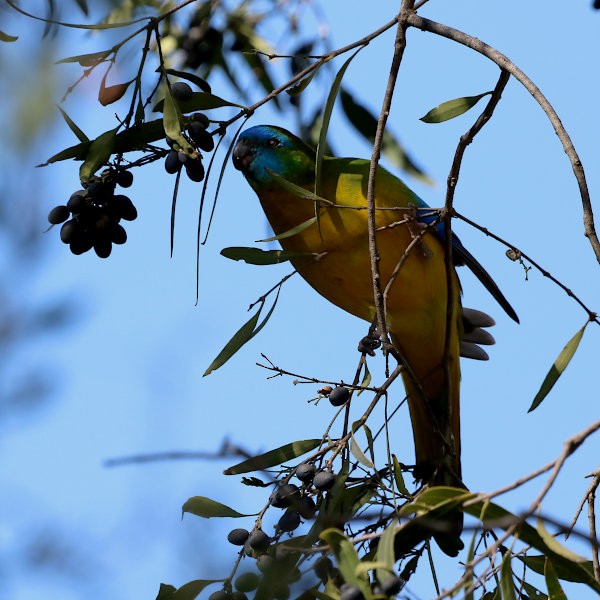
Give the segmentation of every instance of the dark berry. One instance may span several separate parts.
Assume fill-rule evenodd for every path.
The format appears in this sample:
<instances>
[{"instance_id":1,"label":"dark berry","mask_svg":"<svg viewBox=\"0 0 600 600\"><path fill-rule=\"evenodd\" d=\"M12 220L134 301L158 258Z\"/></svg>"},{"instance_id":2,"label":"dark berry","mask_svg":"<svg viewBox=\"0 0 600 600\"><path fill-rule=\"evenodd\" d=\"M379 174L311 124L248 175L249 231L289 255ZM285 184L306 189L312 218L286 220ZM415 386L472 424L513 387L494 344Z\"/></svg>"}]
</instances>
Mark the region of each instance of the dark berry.
<instances>
[{"instance_id":1,"label":"dark berry","mask_svg":"<svg viewBox=\"0 0 600 600\"><path fill-rule=\"evenodd\" d=\"M230 600L248 600L248 598L246 594L240 591L236 591L231 593Z\"/></svg>"},{"instance_id":2,"label":"dark berry","mask_svg":"<svg viewBox=\"0 0 600 600\"><path fill-rule=\"evenodd\" d=\"M249 592L255 590L258 586L260 579L256 573L252 572L244 573L237 577L234 583L236 590L243 592Z\"/></svg>"},{"instance_id":3,"label":"dark berry","mask_svg":"<svg viewBox=\"0 0 600 600\"><path fill-rule=\"evenodd\" d=\"M210 122L209 118L205 115L205 114L197 112L199 113L193 113L190 117L191 121L200 123L205 129L209 126Z\"/></svg>"},{"instance_id":4,"label":"dark berry","mask_svg":"<svg viewBox=\"0 0 600 600\"><path fill-rule=\"evenodd\" d=\"M70 212L68 208L64 205L60 205L55 207L49 212L48 216L48 220L50 224L56 225L65 222L70 216Z\"/></svg>"},{"instance_id":5,"label":"dark berry","mask_svg":"<svg viewBox=\"0 0 600 600\"><path fill-rule=\"evenodd\" d=\"M270 498L271 505L278 508L285 508L291 506L298 501L300 497L299 492L299 488L293 484L283 484L276 488Z\"/></svg>"},{"instance_id":6,"label":"dark berry","mask_svg":"<svg viewBox=\"0 0 600 600\"><path fill-rule=\"evenodd\" d=\"M310 463L301 463L296 469L295 474L297 478L301 481L306 483L312 481L316 470L314 465Z\"/></svg>"},{"instance_id":7,"label":"dark berry","mask_svg":"<svg viewBox=\"0 0 600 600\"><path fill-rule=\"evenodd\" d=\"M211 152L214 148L214 141L213 137L200 122L194 121L188 126L188 132L193 142L200 148L206 152Z\"/></svg>"},{"instance_id":8,"label":"dark berry","mask_svg":"<svg viewBox=\"0 0 600 600\"><path fill-rule=\"evenodd\" d=\"M94 246L94 250L99 258L107 258L110 256L112 249L112 242L107 239L101 239L95 241Z\"/></svg>"},{"instance_id":9,"label":"dark berry","mask_svg":"<svg viewBox=\"0 0 600 600\"><path fill-rule=\"evenodd\" d=\"M195 182L200 182L204 179L205 173L204 167L202 162L200 158L196 159L188 159L184 164L187 175L189 179Z\"/></svg>"},{"instance_id":10,"label":"dark berry","mask_svg":"<svg viewBox=\"0 0 600 600\"><path fill-rule=\"evenodd\" d=\"M171 85L171 93L173 97L180 101L184 101L189 99L192 95L193 91L189 84L185 82L177 82L172 84Z\"/></svg>"},{"instance_id":11,"label":"dark berry","mask_svg":"<svg viewBox=\"0 0 600 600\"><path fill-rule=\"evenodd\" d=\"M126 188L130 187L133 183L134 176L132 172L128 170L118 171L117 182L120 187Z\"/></svg>"},{"instance_id":12,"label":"dark berry","mask_svg":"<svg viewBox=\"0 0 600 600\"><path fill-rule=\"evenodd\" d=\"M113 203L117 214L123 219L128 221L132 221L136 219L138 215L137 210L131 200L131 199L126 196L122 195L115 195L113 201Z\"/></svg>"},{"instance_id":13,"label":"dark berry","mask_svg":"<svg viewBox=\"0 0 600 600\"><path fill-rule=\"evenodd\" d=\"M336 407L344 405L348 400L350 396L350 391L345 387L335 387L329 394L328 398L331 404Z\"/></svg>"},{"instance_id":14,"label":"dark berry","mask_svg":"<svg viewBox=\"0 0 600 600\"><path fill-rule=\"evenodd\" d=\"M231 594L227 592L224 590L219 590L214 592L210 595L208 600L229 600L231 595Z\"/></svg>"},{"instance_id":15,"label":"dark berry","mask_svg":"<svg viewBox=\"0 0 600 600\"><path fill-rule=\"evenodd\" d=\"M88 251L93 247L93 243L90 237L79 237L79 238L70 243L70 251L75 255L80 255Z\"/></svg>"},{"instance_id":16,"label":"dark berry","mask_svg":"<svg viewBox=\"0 0 600 600\"><path fill-rule=\"evenodd\" d=\"M316 513L317 509L316 505L313 499L309 496L305 496L301 498L296 507L301 516L306 519L310 519L314 517Z\"/></svg>"},{"instance_id":17,"label":"dark berry","mask_svg":"<svg viewBox=\"0 0 600 600\"><path fill-rule=\"evenodd\" d=\"M271 556L267 554L261 554L256 561L256 565L259 570L264 573L268 571L274 567L276 563L275 559Z\"/></svg>"},{"instance_id":18,"label":"dark berry","mask_svg":"<svg viewBox=\"0 0 600 600\"><path fill-rule=\"evenodd\" d=\"M262 551L266 551L268 547L270 542L270 537L263 531L259 529L252 531L248 539L248 543L251 548L260 552Z\"/></svg>"},{"instance_id":19,"label":"dark berry","mask_svg":"<svg viewBox=\"0 0 600 600\"><path fill-rule=\"evenodd\" d=\"M300 524L300 514L294 511L283 513L277 525L278 529L285 532L290 532L295 530Z\"/></svg>"},{"instance_id":20,"label":"dark berry","mask_svg":"<svg viewBox=\"0 0 600 600\"><path fill-rule=\"evenodd\" d=\"M106 183L101 181L94 181L89 185L87 189L89 197L96 203L102 204L112 197L114 193L114 189L112 185Z\"/></svg>"},{"instance_id":21,"label":"dark berry","mask_svg":"<svg viewBox=\"0 0 600 600\"><path fill-rule=\"evenodd\" d=\"M282 582L278 582L274 585L272 593L275 600L287 600L290 596L290 589L288 585Z\"/></svg>"},{"instance_id":22,"label":"dark berry","mask_svg":"<svg viewBox=\"0 0 600 600\"><path fill-rule=\"evenodd\" d=\"M241 528L236 528L229 532L227 539L231 544L239 546L243 546L247 541L249 536L249 532L245 529Z\"/></svg>"},{"instance_id":23,"label":"dark berry","mask_svg":"<svg viewBox=\"0 0 600 600\"><path fill-rule=\"evenodd\" d=\"M396 595L401 591L402 587L402 580L396 575L391 574L384 578L383 582L380 584L381 592L382 593L387 596L392 596Z\"/></svg>"},{"instance_id":24,"label":"dark berry","mask_svg":"<svg viewBox=\"0 0 600 600\"><path fill-rule=\"evenodd\" d=\"M362 600L364 597L360 589L356 586L348 583L343 583L340 588L340 600Z\"/></svg>"},{"instance_id":25,"label":"dark berry","mask_svg":"<svg viewBox=\"0 0 600 600\"><path fill-rule=\"evenodd\" d=\"M84 190L79 190L72 194L67 203L67 208L74 214L78 214L87 203L87 192Z\"/></svg>"},{"instance_id":26,"label":"dark berry","mask_svg":"<svg viewBox=\"0 0 600 600\"><path fill-rule=\"evenodd\" d=\"M178 172L181 168L182 164L179 159L177 151L171 150L167 155L164 163L165 169L169 174L174 174Z\"/></svg>"},{"instance_id":27,"label":"dark berry","mask_svg":"<svg viewBox=\"0 0 600 600\"><path fill-rule=\"evenodd\" d=\"M176 154L178 155L178 159L180 163L185 164L191 158L184 152L180 151Z\"/></svg>"},{"instance_id":28,"label":"dark berry","mask_svg":"<svg viewBox=\"0 0 600 600\"><path fill-rule=\"evenodd\" d=\"M333 564L330 558L326 556L321 556L315 563L313 567L315 573L324 583L328 579L330 575L333 571Z\"/></svg>"},{"instance_id":29,"label":"dark berry","mask_svg":"<svg viewBox=\"0 0 600 600\"><path fill-rule=\"evenodd\" d=\"M124 244L127 239L127 234L125 230L120 224L113 223L110 229L110 240L115 244Z\"/></svg>"},{"instance_id":30,"label":"dark berry","mask_svg":"<svg viewBox=\"0 0 600 600\"><path fill-rule=\"evenodd\" d=\"M325 491L330 490L333 486L335 482L335 476L331 472L327 471L319 471L315 476L313 480L313 484L316 489L321 491Z\"/></svg>"},{"instance_id":31,"label":"dark berry","mask_svg":"<svg viewBox=\"0 0 600 600\"><path fill-rule=\"evenodd\" d=\"M67 244L73 242L80 233L80 228L78 224L75 220L71 219L63 224L62 228L61 226L60 237L62 242Z\"/></svg>"}]
</instances>

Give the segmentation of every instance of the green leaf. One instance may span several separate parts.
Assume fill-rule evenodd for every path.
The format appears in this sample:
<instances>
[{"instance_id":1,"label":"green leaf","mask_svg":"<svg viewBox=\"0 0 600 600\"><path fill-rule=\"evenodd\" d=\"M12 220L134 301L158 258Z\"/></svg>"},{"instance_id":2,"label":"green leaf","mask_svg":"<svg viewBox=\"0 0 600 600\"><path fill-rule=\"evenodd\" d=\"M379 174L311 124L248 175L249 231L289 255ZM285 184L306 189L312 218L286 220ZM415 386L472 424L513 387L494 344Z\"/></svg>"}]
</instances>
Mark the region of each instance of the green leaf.
<instances>
[{"instance_id":1,"label":"green leaf","mask_svg":"<svg viewBox=\"0 0 600 600\"><path fill-rule=\"evenodd\" d=\"M80 166L79 175L82 182L86 181L101 167L107 163L114 149L117 127L104 133L91 142L82 165Z\"/></svg>"},{"instance_id":2,"label":"green leaf","mask_svg":"<svg viewBox=\"0 0 600 600\"><path fill-rule=\"evenodd\" d=\"M375 560L385 565L385 569L377 568L376 574L378 582L382 584L386 577L388 577L390 572L393 572L394 565L396 561L394 549L394 543L396 531L398 523L397 519L393 519L383 532L378 543Z\"/></svg>"},{"instance_id":3,"label":"green leaf","mask_svg":"<svg viewBox=\"0 0 600 600\"><path fill-rule=\"evenodd\" d=\"M203 518L222 517L227 517L236 518L252 516L248 514L243 514L225 505L203 496L194 496L187 500L182 507L182 513L190 513Z\"/></svg>"},{"instance_id":4,"label":"green leaf","mask_svg":"<svg viewBox=\"0 0 600 600\"><path fill-rule=\"evenodd\" d=\"M299 233L303 231L311 226L317 221L317 217L315 216L284 232L278 235L268 238L260 240L256 240L257 243L264 242L269 242L284 239L290 237Z\"/></svg>"},{"instance_id":5,"label":"green leaf","mask_svg":"<svg viewBox=\"0 0 600 600\"><path fill-rule=\"evenodd\" d=\"M181 132L185 127L183 121L183 117L178 103L171 93L169 86L165 86L165 93L163 119L164 131L167 136L176 142L183 151L189 155L195 155L195 150L191 145L183 136Z\"/></svg>"},{"instance_id":6,"label":"green leaf","mask_svg":"<svg viewBox=\"0 0 600 600\"><path fill-rule=\"evenodd\" d=\"M291 96L296 96L305 90L312 80L320 68L324 63L320 63L312 72L302 79L296 84L289 88L285 91Z\"/></svg>"},{"instance_id":7,"label":"green leaf","mask_svg":"<svg viewBox=\"0 0 600 600\"><path fill-rule=\"evenodd\" d=\"M73 56L61 59L54 64L74 63L74 62L78 63L82 66L87 67L93 66L105 60L109 55L113 53L113 49L87 54Z\"/></svg>"},{"instance_id":8,"label":"green leaf","mask_svg":"<svg viewBox=\"0 0 600 600\"><path fill-rule=\"evenodd\" d=\"M269 169L266 169L267 171L277 183L287 191L299 198L329 205L334 205L335 203L320 196L285 179L285 178Z\"/></svg>"},{"instance_id":9,"label":"green leaf","mask_svg":"<svg viewBox=\"0 0 600 600\"><path fill-rule=\"evenodd\" d=\"M511 566L511 559L512 553L507 549L502 560L500 586L502 596L502 600L516 600L515 588L512 569Z\"/></svg>"},{"instance_id":10,"label":"green leaf","mask_svg":"<svg viewBox=\"0 0 600 600\"><path fill-rule=\"evenodd\" d=\"M582 576L582 572L580 568L588 575L593 577L593 565L592 561L587 561L577 564L577 568L572 568L573 563L566 561L558 561L554 557L554 568L557 575L561 580L579 583L586 583L586 578ZM542 555L527 555L518 557L529 569L543 576L546 556Z\"/></svg>"},{"instance_id":11,"label":"green leaf","mask_svg":"<svg viewBox=\"0 0 600 600\"><path fill-rule=\"evenodd\" d=\"M378 119L363 105L356 101L354 97L342 87L340 94L342 108L349 121L355 128L370 144L374 143ZM404 149L400 143L390 131L386 129L383 136L381 150L384 157L391 163L413 177L431 185L433 182Z\"/></svg>"},{"instance_id":12,"label":"green leaf","mask_svg":"<svg viewBox=\"0 0 600 600\"><path fill-rule=\"evenodd\" d=\"M393 465L395 482L398 492L404 496L409 496L409 493L407 489L404 481L403 474L401 469L400 464L396 456L392 454Z\"/></svg>"},{"instance_id":13,"label":"green leaf","mask_svg":"<svg viewBox=\"0 0 600 600\"><path fill-rule=\"evenodd\" d=\"M177 590L174 586L166 584L161 583L160 585L159 592L155 600L170 600L171 596Z\"/></svg>"},{"instance_id":14,"label":"green leaf","mask_svg":"<svg viewBox=\"0 0 600 600\"><path fill-rule=\"evenodd\" d=\"M338 529L331 528L324 530L319 537L330 546L336 558L339 570L345 582L359 587L366 599L371 597L372 593L365 577L357 577L356 572L360 561L357 553L351 541Z\"/></svg>"},{"instance_id":15,"label":"green leaf","mask_svg":"<svg viewBox=\"0 0 600 600\"><path fill-rule=\"evenodd\" d=\"M187 99L179 102L180 110L184 113L206 110L228 106L232 106L246 111L246 107L242 105L227 101L219 97L209 93L203 92L193 92L191 96ZM163 112L166 101L166 94L165 98L160 100L153 108L153 112Z\"/></svg>"},{"instance_id":16,"label":"green leaf","mask_svg":"<svg viewBox=\"0 0 600 600\"><path fill-rule=\"evenodd\" d=\"M174 592L173 595L169 597L169 600L194 600L202 591L206 587L214 583L224 581L221 579L219 580L196 580L186 583Z\"/></svg>"},{"instance_id":17,"label":"green leaf","mask_svg":"<svg viewBox=\"0 0 600 600\"><path fill-rule=\"evenodd\" d=\"M525 581L523 581L523 587L525 591L531 600L548 600L548 596L536 588L532 585Z\"/></svg>"},{"instance_id":18,"label":"green leaf","mask_svg":"<svg viewBox=\"0 0 600 600\"><path fill-rule=\"evenodd\" d=\"M286 462L307 453L320 445L322 441L321 439L308 439L289 443L260 455L248 459L229 468L224 471L224 475L235 475L269 468Z\"/></svg>"},{"instance_id":19,"label":"green leaf","mask_svg":"<svg viewBox=\"0 0 600 600\"><path fill-rule=\"evenodd\" d=\"M249 264L258 265L267 265L278 264L300 256L315 256L311 253L291 252L280 250L263 250L258 248L248 247L229 247L221 250L221 255L229 259L237 261L242 260Z\"/></svg>"},{"instance_id":20,"label":"green leaf","mask_svg":"<svg viewBox=\"0 0 600 600\"><path fill-rule=\"evenodd\" d=\"M360 447L352 433L350 441L350 451L357 460L367 468L372 468L374 467L373 463L369 460Z\"/></svg>"},{"instance_id":21,"label":"green leaf","mask_svg":"<svg viewBox=\"0 0 600 600\"><path fill-rule=\"evenodd\" d=\"M364 366L364 375L360 385L363 387L368 387L372 381L372 377L367 365L365 361ZM361 389L357 391L357 396L361 394L361 393L366 390L362 389Z\"/></svg>"},{"instance_id":22,"label":"green leaf","mask_svg":"<svg viewBox=\"0 0 600 600\"><path fill-rule=\"evenodd\" d=\"M329 93L323 112L321 128L317 149L315 163L315 186L314 191L317 196L320 192L320 181L322 168L322 164L326 145L326 139L332 113L342 80L349 65L362 48L362 46L352 54L344 63L336 75Z\"/></svg>"},{"instance_id":23,"label":"green leaf","mask_svg":"<svg viewBox=\"0 0 600 600\"><path fill-rule=\"evenodd\" d=\"M570 561L574 562L585 563L587 559L573 552L561 545L558 541L545 527L542 519L538 518L536 526L537 531L543 541L550 550L560 556Z\"/></svg>"},{"instance_id":24,"label":"green leaf","mask_svg":"<svg viewBox=\"0 0 600 600\"><path fill-rule=\"evenodd\" d=\"M588 321L566 344L555 361L547 374L528 411L529 413L539 406L553 387L566 368L573 357L579 345L588 322Z\"/></svg>"},{"instance_id":25,"label":"green leaf","mask_svg":"<svg viewBox=\"0 0 600 600\"><path fill-rule=\"evenodd\" d=\"M80 129L68 115L59 105L58 108L65 121L71 130L80 141L81 142L86 142L90 140L85 133Z\"/></svg>"},{"instance_id":26,"label":"green leaf","mask_svg":"<svg viewBox=\"0 0 600 600\"><path fill-rule=\"evenodd\" d=\"M544 575L550 600L568 600L560 584L556 573L550 560L547 557L545 561Z\"/></svg>"},{"instance_id":27,"label":"green leaf","mask_svg":"<svg viewBox=\"0 0 600 600\"><path fill-rule=\"evenodd\" d=\"M267 315L261 323L257 325L260 314L264 306L264 302L258 310L233 336L206 370L202 376L206 376L226 363L240 348L257 334L264 326L271 316L277 303L279 295L279 290L274 302Z\"/></svg>"},{"instance_id":28,"label":"green leaf","mask_svg":"<svg viewBox=\"0 0 600 600\"><path fill-rule=\"evenodd\" d=\"M0 42L13 42L17 40L18 40L18 36L12 36L2 31L0 31Z\"/></svg>"},{"instance_id":29,"label":"green leaf","mask_svg":"<svg viewBox=\"0 0 600 600\"><path fill-rule=\"evenodd\" d=\"M447 101L430 110L427 114L420 118L421 121L428 123L438 123L446 121L461 115L469 110L473 107L484 97L493 93L489 91L475 96L463 97Z\"/></svg>"},{"instance_id":30,"label":"green leaf","mask_svg":"<svg viewBox=\"0 0 600 600\"><path fill-rule=\"evenodd\" d=\"M374 465L375 461L375 457L373 437L372 433L369 427L365 424L363 424L363 428L367 441L369 452L371 459L371 461Z\"/></svg>"}]
</instances>

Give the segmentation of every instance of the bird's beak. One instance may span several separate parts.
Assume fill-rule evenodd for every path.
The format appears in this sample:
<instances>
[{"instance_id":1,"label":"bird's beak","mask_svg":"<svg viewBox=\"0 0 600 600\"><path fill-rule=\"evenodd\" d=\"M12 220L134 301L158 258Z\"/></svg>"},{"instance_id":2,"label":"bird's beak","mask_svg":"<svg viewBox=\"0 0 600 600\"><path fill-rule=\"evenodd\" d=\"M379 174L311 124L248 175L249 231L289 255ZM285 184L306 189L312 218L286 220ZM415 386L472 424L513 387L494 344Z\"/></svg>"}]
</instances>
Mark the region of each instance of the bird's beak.
<instances>
[{"instance_id":1,"label":"bird's beak","mask_svg":"<svg viewBox=\"0 0 600 600\"><path fill-rule=\"evenodd\" d=\"M240 139L237 143L233 152L233 164L236 169L243 172L247 171L254 158L254 152L248 144L244 141Z\"/></svg>"}]
</instances>

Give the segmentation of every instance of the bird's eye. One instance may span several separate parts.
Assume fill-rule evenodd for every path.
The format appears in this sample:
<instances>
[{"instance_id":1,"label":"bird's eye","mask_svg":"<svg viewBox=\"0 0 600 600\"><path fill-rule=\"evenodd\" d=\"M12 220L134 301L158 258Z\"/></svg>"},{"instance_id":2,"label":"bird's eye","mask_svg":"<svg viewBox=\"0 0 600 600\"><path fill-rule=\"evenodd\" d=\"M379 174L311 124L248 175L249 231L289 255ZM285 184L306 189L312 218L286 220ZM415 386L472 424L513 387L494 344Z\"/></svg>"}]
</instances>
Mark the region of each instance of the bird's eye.
<instances>
[{"instance_id":1,"label":"bird's eye","mask_svg":"<svg viewBox=\"0 0 600 600\"><path fill-rule=\"evenodd\" d=\"M280 146L281 146L281 141L277 138L273 137L268 140L268 144L270 148L274 149Z\"/></svg>"}]
</instances>

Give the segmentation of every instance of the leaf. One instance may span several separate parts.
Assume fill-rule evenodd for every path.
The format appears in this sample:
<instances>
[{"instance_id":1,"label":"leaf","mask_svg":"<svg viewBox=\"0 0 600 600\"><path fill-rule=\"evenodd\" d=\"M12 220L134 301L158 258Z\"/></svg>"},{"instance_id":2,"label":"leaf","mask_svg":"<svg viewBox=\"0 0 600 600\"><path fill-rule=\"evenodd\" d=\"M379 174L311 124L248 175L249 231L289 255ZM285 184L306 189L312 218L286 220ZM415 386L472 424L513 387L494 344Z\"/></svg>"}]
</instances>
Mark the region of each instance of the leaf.
<instances>
[{"instance_id":1,"label":"leaf","mask_svg":"<svg viewBox=\"0 0 600 600\"><path fill-rule=\"evenodd\" d=\"M568 600L561 586L551 561L547 557L545 561L544 575L550 600Z\"/></svg>"},{"instance_id":2,"label":"leaf","mask_svg":"<svg viewBox=\"0 0 600 600\"><path fill-rule=\"evenodd\" d=\"M175 587L171 585L161 583L160 585L159 592L155 600L169 600L174 592L177 591Z\"/></svg>"},{"instance_id":3,"label":"leaf","mask_svg":"<svg viewBox=\"0 0 600 600\"><path fill-rule=\"evenodd\" d=\"M473 107L484 97L493 93L489 91L475 96L463 97L447 101L430 110L427 114L420 118L421 121L428 123L438 123L446 121L461 115L469 110Z\"/></svg>"},{"instance_id":4,"label":"leaf","mask_svg":"<svg viewBox=\"0 0 600 600\"><path fill-rule=\"evenodd\" d=\"M554 568L557 575L561 580L579 583L585 583L585 581L581 576L581 571L578 569L572 569L567 561L561 562L554 560ZM543 576L546 556L542 555L526 555L518 557L529 569ZM586 573L593 577L593 565L592 561L587 561L578 564Z\"/></svg>"},{"instance_id":5,"label":"leaf","mask_svg":"<svg viewBox=\"0 0 600 600\"><path fill-rule=\"evenodd\" d=\"M372 463L375 464L375 457L373 437L372 433L369 427L365 424L363 424L363 429L365 433L367 440L368 447Z\"/></svg>"},{"instance_id":6,"label":"leaf","mask_svg":"<svg viewBox=\"0 0 600 600\"><path fill-rule=\"evenodd\" d=\"M500 588L502 596L502 600L516 600L515 588L512 569L511 566L511 559L512 553L508 549L504 555L502 562L501 569Z\"/></svg>"},{"instance_id":7,"label":"leaf","mask_svg":"<svg viewBox=\"0 0 600 600\"><path fill-rule=\"evenodd\" d=\"M277 303L279 295L278 290L274 303L264 319L259 325L257 325L260 314L264 306L264 302L257 311L236 333L229 341L210 365L202 376L206 376L226 363L240 348L257 334L264 326L271 316Z\"/></svg>"},{"instance_id":8,"label":"leaf","mask_svg":"<svg viewBox=\"0 0 600 600\"><path fill-rule=\"evenodd\" d=\"M85 133L80 129L68 115L59 105L58 108L65 121L71 130L80 141L81 142L86 142L90 140Z\"/></svg>"},{"instance_id":9,"label":"leaf","mask_svg":"<svg viewBox=\"0 0 600 600\"><path fill-rule=\"evenodd\" d=\"M80 166L79 175L82 182L86 181L102 166L106 164L112 153L115 145L115 139L118 127L103 133L99 137L92 141L86 154L84 163Z\"/></svg>"},{"instance_id":10,"label":"leaf","mask_svg":"<svg viewBox=\"0 0 600 600\"><path fill-rule=\"evenodd\" d=\"M0 42L13 42L17 40L18 40L18 36L12 36L2 31L0 31Z\"/></svg>"},{"instance_id":11,"label":"leaf","mask_svg":"<svg viewBox=\"0 0 600 600\"><path fill-rule=\"evenodd\" d=\"M291 87L286 89L286 92L291 96L296 96L305 90L312 80L320 68L325 62L319 64L312 72L298 82L298 83Z\"/></svg>"},{"instance_id":12,"label":"leaf","mask_svg":"<svg viewBox=\"0 0 600 600\"><path fill-rule=\"evenodd\" d=\"M315 163L315 186L314 191L317 196L320 192L320 181L327 134L332 113L342 80L348 67L351 62L362 48L359 48L346 60L336 75L329 93L323 112L321 128L317 149Z\"/></svg>"},{"instance_id":13,"label":"leaf","mask_svg":"<svg viewBox=\"0 0 600 600\"><path fill-rule=\"evenodd\" d=\"M87 1L85 0L75 0L76 3L84 14L86 16L88 16L88 10Z\"/></svg>"},{"instance_id":14,"label":"leaf","mask_svg":"<svg viewBox=\"0 0 600 600\"><path fill-rule=\"evenodd\" d=\"M372 380L372 377L365 360L364 367L365 370L363 378L360 385L364 388L369 386ZM366 390L362 389L361 389L357 391L357 396L361 394L361 393Z\"/></svg>"},{"instance_id":15,"label":"leaf","mask_svg":"<svg viewBox=\"0 0 600 600\"><path fill-rule=\"evenodd\" d=\"M396 456L392 455L394 474L395 481L398 492L404 496L409 496L409 493L407 489L403 478L403 474L401 469L400 464Z\"/></svg>"},{"instance_id":16,"label":"leaf","mask_svg":"<svg viewBox=\"0 0 600 600\"><path fill-rule=\"evenodd\" d=\"M525 581L523 581L523 587L525 591L531 600L548 600L548 596L536 588L532 585Z\"/></svg>"},{"instance_id":17,"label":"leaf","mask_svg":"<svg viewBox=\"0 0 600 600\"><path fill-rule=\"evenodd\" d=\"M78 63L82 66L87 67L93 66L105 60L114 50L110 49L108 50L86 54L73 56L62 59L56 62L55 64L73 63L74 62Z\"/></svg>"},{"instance_id":18,"label":"leaf","mask_svg":"<svg viewBox=\"0 0 600 600\"><path fill-rule=\"evenodd\" d=\"M277 183L287 191L299 198L313 201L319 203L323 203L329 205L334 205L335 203L320 196L287 180L283 177L267 168L267 171Z\"/></svg>"},{"instance_id":19,"label":"leaf","mask_svg":"<svg viewBox=\"0 0 600 600\"><path fill-rule=\"evenodd\" d=\"M211 94L211 89L209 83L204 79L193 73L190 73L173 69L166 69L166 73L189 81L199 87L202 91L206 93Z\"/></svg>"},{"instance_id":20,"label":"leaf","mask_svg":"<svg viewBox=\"0 0 600 600\"><path fill-rule=\"evenodd\" d=\"M360 447L352 433L350 441L350 450L354 457L362 464L368 468L373 468L373 463L369 460Z\"/></svg>"},{"instance_id":21,"label":"leaf","mask_svg":"<svg viewBox=\"0 0 600 600\"><path fill-rule=\"evenodd\" d=\"M178 103L171 93L169 86L165 86L164 110L163 115L163 121L164 131L167 136L176 142L185 153L191 155L195 155L195 150L183 136L181 132L184 128L183 117Z\"/></svg>"},{"instance_id":22,"label":"leaf","mask_svg":"<svg viewBox=\"0 0 600 600\"><path fill-rule=\"evenodd\" d=\"M258 248L248 247L229 247L221 250L220 254L225 257L237 261L242 260L249 264L258 265L269 265L282 263L300 256L315 256L311 253L291 252L280 250L263 250Z\"/></svg>"},{"instance_id":23,"label":"leaf","mask_svg":"<svg viewBox=\"0 0 600 600\"><path fill-rule=\"evenodd\" d=\"M588 321L566 344L554 362L546 376L528 411L531 412L540 405L564 371L573 357L579 345L588 322Z\"/></svg>"},{"instance_id":24,"label":"leaf","mask_svg":"<svg viewBox=\"0 0 600 600\"><path fill-rule=\"evenodd\" d=\"M342 108L349 121L355 128L370 144L374 144L378 119L363 105L356 101L354 97L342 87L340 94ZM408 174L426 183L431 185L432 181L403 148L401 144L387 128L383 135L381 151L384 157L394 165Z\"/></svg>"},{"instance_id":25,"label":"leaf","mask_svg":"<svg viewBox=\"0 0 600 600\"><path fill-rule=\"evenodd\" d=\"M231 106L246 110L246 108L242 105L227 101L215 95L204 92L193 92L189 98L179 102L182 113L186 113L223 107L227 106ZM163 112L166 98L165 94L165 98L157 102L153 109L154 112Z\"/></svg>"},{"instance_id":26,"label":"leaf","mask_svg":"<svg viewBox=\"0 0 600 600\"><path fill-rule=\"evenodd\" d=\"M235 475L259 470L263 470L286 462L307 453L320 445L322 441L321 439L309 439L292 442L257 456L253 457L224 470L224 475Z\"/></svg>"},{"instance_id":27,"label":"leaf","mask_svg":"<svg viewBox=\"0 0 600 600\"><path fill-rule=\"evenodd\" d=\"M376 555L376 561L384 564L386 568L385 569L377 568L376 574L378 582L382 583L391 571L392 573L396 561L394 549L394 543L396 530L398 523L397 519L393 519L383 532L379 540Z\"/></svg>"},{"instance_id":28,"label":"leaf","mask_svg":"<svg viewBox=\"0 0 600 600\"><path fill-rule=\"evenodd\" d=\"M202 591L206 587L214 583L224 581L221 579L217 580L196 580L186 583L175 591L172 596L169 597L169 600L194 600Z\"/></svg>"},{"instance_id":29,"label":"leaf","mask_svg":"<svg viewBox=\"0 0 600 600\"><path fill-rule=\"evenodd\" d=\"M568 560L574 562L585 563L587 559L571 551L559 543L558 541L545 527L542 519L538 518L536 527L537 531L544 542L551 551Z\"/></svg>"},{"instance_id":30,"label":"leaf","mask_svg":"<svg viewBox=\"0 0 600 600\"><path fill-rule=\"evenodd\" d=\"M367 599L371 596L371 590L365 578L355 575L360 561L357 553L351 541L338 529L330 528L325 530L321 533L320 538L330 546L336 558L339 570L345 582L359 587Z\"/></svg>"},{"instance_id":31,"label":"leaf","mask_svg":"<svg viewBox=\"0 0 600 600\"><path fill-rule=\"evenodd\" d=\"M194 496L187 500L182 507L182 513L190 513L203 518L222 517L227 517L236 518L252 516L248 514L243 514L225 505L203 496Z\"/></svg>"},{"instance_id":32,"label":"leaf","mask_svg":"<svg viewBox=\"0 0 600 600\"><path fill-rule=\"evenodd\" d=\"M108 70L102 79L98 97L99 102L104 106L106 106L115 102L122 98L130 85L134 80L128 82L107 86L106 85L106 79L108 74Z\"/></svg>"},{"instance_id":33,"label":"leaf","mask_svg":"<svg viewBox=\"0 0 600 600\"><path fill-rule=\"evenodd\" d=\"M256 240L257 243L262 242L269 242L284 239L290 237L299 233L303 231L311 226L317 221L317 217L315 216L301 223L295 227L280 234L272 237L260 240Z\"/></svg>"}]
</instances>

